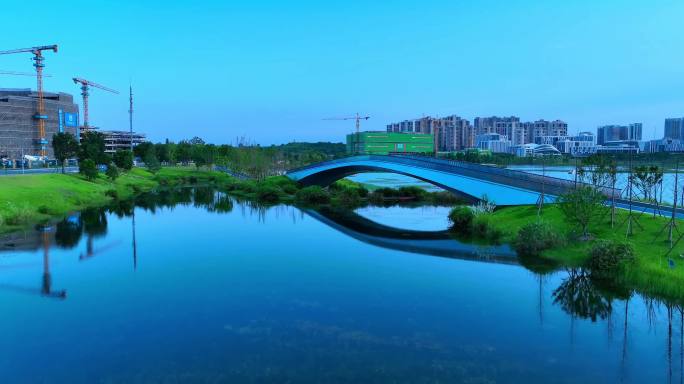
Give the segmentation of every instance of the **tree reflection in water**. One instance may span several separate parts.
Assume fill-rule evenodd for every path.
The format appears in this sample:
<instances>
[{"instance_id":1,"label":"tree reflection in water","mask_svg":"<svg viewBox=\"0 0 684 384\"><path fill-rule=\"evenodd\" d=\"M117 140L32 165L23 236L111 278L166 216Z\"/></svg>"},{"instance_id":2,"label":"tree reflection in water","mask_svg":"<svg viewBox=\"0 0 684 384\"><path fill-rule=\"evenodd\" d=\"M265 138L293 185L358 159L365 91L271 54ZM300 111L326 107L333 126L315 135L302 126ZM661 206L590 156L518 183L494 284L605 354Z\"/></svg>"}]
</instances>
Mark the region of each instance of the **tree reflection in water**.
<instances>
[{"instance_id":1,"label":"tree reflection in water","mask_svg":"<svg viewBox=\"0 0 684 384\"><path fill-rule=\"evenodd\" d=\"M598 289L592 280L589 272L582 268L573 268L568 270L568 276L553 292L554 304L558 304L564 311L573 316L586 319L591 319L594 323L599 319L604 320L609 317L612 310L612 299L608 297Z\"/></svg>"},{"instance_id":2,"label":"tree reflection in water","mask_svg":"<svg viewBox=\"0 0 684 384\"><path fill-rule=\"evenodd\" d=\"M77 246L84 234L87 235L87 245L86 254L82 258L93 257L97 252L93 245L93 240L105 236L108 228L107 214L113 214L120 218L131 217L135 226L135 208L154 213L161 209L172 209L177 206L192 206L204 208L211 212L220 213L228 213L232 211L234 204L232 198L226 194L209 187L194 187L163 190L141 194L132 199L115 201L105 208L86 209L79 213L73 213L63 220L56 224L55 244L61 248L70 249Z\"/></svg>"}]
</instances>

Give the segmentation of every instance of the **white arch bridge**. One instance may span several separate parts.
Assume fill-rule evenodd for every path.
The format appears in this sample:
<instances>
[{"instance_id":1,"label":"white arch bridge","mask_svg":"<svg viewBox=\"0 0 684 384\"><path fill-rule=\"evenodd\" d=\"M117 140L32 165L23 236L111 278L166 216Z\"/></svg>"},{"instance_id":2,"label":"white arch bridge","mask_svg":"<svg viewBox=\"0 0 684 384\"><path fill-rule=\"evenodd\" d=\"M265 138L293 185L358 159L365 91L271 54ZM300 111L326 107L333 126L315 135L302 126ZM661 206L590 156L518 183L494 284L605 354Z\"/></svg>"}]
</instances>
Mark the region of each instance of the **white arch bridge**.
<instances>
[{"instance_id":1,"label":"white arch bridge","mask_svg":"<svg viewBox=\"0 0 684 384\"><path fill-rule=\"evenodd\" d=\"M576 183L572 181L491 166L419 156L395 155L360 155L318 163L288 171L288 177L306 186L313 185L327 186L335 181L354 174L369 172L388 172L410 176L452 192L472 201L477 201L485 194L499 206L536 204L542 195L552 199L576 187ZM613 194L619 198L620 191L604 187L603 192L608 198Z\"/></svg>"}]
</instances>

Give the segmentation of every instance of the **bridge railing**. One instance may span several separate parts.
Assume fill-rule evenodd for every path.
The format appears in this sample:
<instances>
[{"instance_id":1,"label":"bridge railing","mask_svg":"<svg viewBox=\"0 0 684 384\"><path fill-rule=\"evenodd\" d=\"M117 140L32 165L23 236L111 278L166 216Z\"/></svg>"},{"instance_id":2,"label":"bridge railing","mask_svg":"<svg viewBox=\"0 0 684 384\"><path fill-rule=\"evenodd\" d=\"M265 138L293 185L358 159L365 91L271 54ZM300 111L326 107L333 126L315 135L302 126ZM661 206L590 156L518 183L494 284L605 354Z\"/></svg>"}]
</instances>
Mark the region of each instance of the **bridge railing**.
<instances>
[{"instance_id":1,"label":"bridge railing","mask_svg":"<svg viewBox=\"0 0 684 384\"><path fill-rule=\"evenodd\" d=\"M554 194L552 193L560 194L581 185L590 186L588 183L577 182L551 176L540 175L522 171L472 163L461 161L435 158L422 156L393 154L389 157L396 158L404 158L409 159L414 162L419 161L425 163L454 167L479 173L483 173L500 178L505 178L508 180L516 180L523 183L510 183L500 180L505 183L525 187L527 183L531 183L543 185L547 193ZM600 190L607 196L614 194L619 198L621 190L607 187L601 187ZM474 178L478 176L473 174ZM441 169L447 171L449 169Z\"/></svg>"}]
</instances>

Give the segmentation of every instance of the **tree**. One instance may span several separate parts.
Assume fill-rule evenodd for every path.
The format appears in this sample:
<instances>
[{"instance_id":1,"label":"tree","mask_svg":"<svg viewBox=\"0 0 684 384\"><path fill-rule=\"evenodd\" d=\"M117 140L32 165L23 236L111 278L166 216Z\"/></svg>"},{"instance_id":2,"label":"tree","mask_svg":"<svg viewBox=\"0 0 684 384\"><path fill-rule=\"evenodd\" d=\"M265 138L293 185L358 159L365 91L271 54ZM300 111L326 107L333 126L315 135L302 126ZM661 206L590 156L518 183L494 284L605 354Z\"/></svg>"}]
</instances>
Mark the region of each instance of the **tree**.
<instances>
[{"instance_id":1,"label":"tree","mask_svg":"<svg viewBox=\"0 0 684 384\"><path fill-rule=\"evenodd\" d=\"M83 175L89 180L93 180L97 178L98 172L97 165L94 160L90 159L85 159L79 162L79 172Z\"/></svg>"},{"instance_id":2,"label":"tree","mask_svg":"<svg viewBox=\"0 0 684 384\"><path fill-rule=\"evenodd\" d=\"M109 164L109 165L105 174L110 180L114 181L119 177L120 173L118 167L114 164Z\"/></svg>"},{"instance_id":3,"label":"tree","mask_svg":"<svg viewBox=\"0 0 684 384\"><path fill-rule=\"evenodd\" d=\"M153 173L157 173L161 168L161 165L159 161L156 156L156 152L153 147L150 147L150 148L146 154L145 153L144 159L145 165L149 171Z\"/></svg>"},{"instance_id":4,"label":"tree","mask_svg":"<svg viewBox=\"0 0 684 384\"><path fill-rule=\"evenodd\" d=\"M646 201L650 202L653 201L657 203L657 189L663 179L663 169L657 166L654 165L650 166L639 166L634 168L632 178L632 183L641 193Z\"/></svg>"},{"instance_id":5,"label":"tree","mask_svg":"<svg viewBox=\"0 0 684 384\"><path fill-rule=\"evenodd\" d=\"M605 187L610 184L610 169L611 161L603 155L597 154L590 156L582 161L583 166L578 169L578 175L581 181L590 184L595 187ZM585 170L585 166L589 168Z\"/></svg>"},{"instance_id":6,"label":"tree","mask_svg":"<svg viewBox=\"0 0 684 384\"><path fill-rule=\"evenodd\" d=\"M143 142L134 147L133 152L135 156L144 159L144 158L150 150L150 148L154 149L154 145L150 142Z\"/></svg>"},{"instance_id":7,"label":"tree","mask_svg":"<svg viewBox=\"0 0 684 384\"><path fill-rule=\"evenodd\" d=\"M588 272L582 269L569 269L567 278L563 280L559 287L553 291L554 304L560 305L562 309L568 313L583 319L591 319L592 322L609 317L612 311L612 298L606 295L598 289L592 281Z\"/></svg>"},{"instance_id":8,"label":"tree","mask_svg":"<svg viewBox=\"0 0 684 384\"><path fill-rule=\"evenodd\" d=\"M165 144L159 143L154 145L154 146L156 153L157 158L160 162L171 163L172 160L170 150L170 144Z\"/></svg>"},{"instance_id":9,"label":"tree","mask_svg":"<svg viewBox=\"0 0 684 384\"><path fill-rule=\"evenodd\" d=\"M82 134L79 156L79 162L89 159L93 161L96 164L104 164L108 163L106 154L105 153L105 148L104 135L98 132L90 131Z\"/></svg>"},{"instance_id":10,"label":"tree","mask_svg":"<svg viewBox=\"0 0 684 384\"><path fill-rule=\"evenodd\" d=\"M207 164L207 153L205 145L195 144L197 145L192 145L191 155L192 160L195 164L197 168L199 168Z\"/></svg>"},{"instance_id":11,"label":"tree","mask_svg":"<svg viewBox=\"0 0 684 384\"><path fill-rule=\"evenodd\" d=\"M119 168L126 170L132 169L133 165L133 153L129 150L117 150L113 157L114 164Z\"/></svg>"},{"instance_id":12,"label":"tree","mask_svg":"<svg viewBox=\"0 0 684 384\"><path fill-rule=\"evenodd\" d=\"M53 135L52 146L55 154L55 158L59 161L62 167L62 173L65 173L65 163L67 159L75 157L78 153L79 149L79 143L77 139L70 133L61 132Z\"/></svg>"},{"instance_id":13,"label":"tree","mask_svg":"<svg viewBox=\"0 0 684 384\"><path fill-rule=\"evenodd\" d=\"M605 208L603 204L605 200L605 195L599 190L595 188L587 186L580 186L575 189L565 194L561 195L558 199L559 207L568 221L576 225L581 229L582 239L586 241L589 237L588 229L590 225L597 219L601 217Z\"/></svg>"},{"instance_id":14,"label":"tree","mask_svg":"<svg viewBox=\"0 0 684 384\"><path fill-rule=\"evenodd\" d=\"M192 145L186 141L181 141L176 147L176 159L182 163L187 164L192 158Z\"/></svg>"},{"instance_id":15,"label":"tree","mask_svg":"<svg viewBox=\"0 0 684 384\"><path fill-rule=\"evenodd\" d=\"M199 137L198 136L194 136L193 138L189 140L189 143L192 145L204 145L205 143L205 141Z\"/></svg>"}]
</instances>

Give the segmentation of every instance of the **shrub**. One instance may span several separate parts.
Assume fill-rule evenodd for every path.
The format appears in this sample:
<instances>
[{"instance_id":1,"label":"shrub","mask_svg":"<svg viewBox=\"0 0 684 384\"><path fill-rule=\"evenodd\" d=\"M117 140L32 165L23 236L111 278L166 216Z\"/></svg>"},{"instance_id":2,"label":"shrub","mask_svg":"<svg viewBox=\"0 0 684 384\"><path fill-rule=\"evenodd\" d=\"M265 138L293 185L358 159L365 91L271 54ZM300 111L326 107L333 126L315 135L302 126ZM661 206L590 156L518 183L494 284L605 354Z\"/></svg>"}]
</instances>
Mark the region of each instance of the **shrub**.
<instances>
[{"instance_id":1,"label":"shrub","mask_svg":"<svg viewBox=\"0 0 684 384\"><path fill-rule=\"evenodd\" d=\"M350 188L345 188L336 194L340 204L349 207L356 206L361 204L361 197L359 193L359 190Z\"/></svg>"},{"instance_id":2,"label":"shrub","mask_svg":"<svg viewBox=\"0 0 684 384\"><path fill-rule=\"evenodd\" d=\"M117 190L113 189L112 189L105 191L105 196L106 196L110 197L114 199L118 199L118 194Z\"/></svg>"},{"instance_id":3,"label":"shrub","mask_svg":"<svg viewBox=\"0 0 684 384\"><path fill-rule=\"evenodd\" d=\"M412 198L416 200L420 200L424 198L427 193L424 189L416 186L408 186L399 188L396 192L399 197L406 198Z\"/></svg>"},{"instance_id":4,"label":"shrub","mask_svg":"<svg viewBox=\"0 0 684 384\"><path fill-rule=\"evenodd\" d=\"M9 225L19 225L27 223L31 221L32 217L32 213L30 209L27 204L23 204L18 206L9 203L7 213L5 217L5 222Z\"/></svg>"},{"instance_id":5,"label":"shrub","mask_svg":"<svg viewBox=\"0 0 684 384\"><path fill-rule=\"evenodd\" d=\"M319 186L311 186L300 189L296 194L295 197L298 202L306 204L325 204L330 201L330 197L327 191Z\"/></svg>"},{"instance_id":6,"label":"shrub","mask_svg":"<svg viewBox=\"0 0 684 384\"><path fill-rule=\"evenodd\" d=\"M527 224L520 229L513 243L514 247L519 254L527 256L539 256L545 250L550 249L559 245L562 243L561 238L548 223L541 221L531 223Z\"/></svg>"},{"instance_id":7,"label":"shrub","mask_svg":"<svg viewBox=\"0 0 684 384\"><path fill-rule=\"evenodd\" d=\"M590 258L588 262L588 266L593 276L598 277L602 277L609 276L619 271L625 263L633 261L635 256L633 247L630 243L626 242L601 240L595 243L591 249L590 254Z\"/></svg>"},{"instance_id":8,"label":"shrub","mask_svg":"<svg viewBox=\"0 0 684 384\"><path fill-rule=\"evenodd\" d=\"M118 178L120 174L119 169L115 164L110 164L107 169L106 173L105 173L108 178L113 181L117 179Z\"/></svg>"},{"instance_id":9,"label":"shrub","mask_svg":"<svg viewBox=\"0 0 684 384\"><path fill-rule=\"evenodd\" d=\"M256 196L259 201L263 202L267 202L274 203L279 201L280 197L280 189L274 186L270 185L261 185L256 192Z\"/></svg>"},{"instance_id":10,"label":"shrub","mask_svg":"<svg viewBox=\"0 0 684 384\"><path fill-rule=\"evenodd\" d=\"M97 165L93 160L89 159L85 159L79 163L79 172L83 175L89 180L93 180L97 178L98 172Z\"/></svg>"},{"instance_id":11,"label":"shrub","mask_svg":"<svg viewBox=\"0 0 684 384\"><path fill-rule=\"evenodd\" d=\"M283 192L289 195L294 195L297 191L299 189L296 182L284 176L273 176L275 177L270 177L263 181L263 184L271 186L278 189Z\"/></svg>"},{"instance_id":12,"label":"shrub","mask_svg":"<svg viewBox=\"0 0 684 384\"><path fill-rule=\"evenodd\" d=\"M430 199L433 204L440 205L452 206L454 205L463 204L464 200L458 196L453 193L445 191L440 191L438 192L433 192L429 194Z\"/></svg>"},{"instance_id":13,"label":"shrub","mask_svg":"<svg viewBox=\"0 0 684 384\"><path fill-rule=\"evenodd\" d=\"M470 207L466 206L459 206L452 209L449 214L448 218L451 223L451 230L459 233L468 235L472 234L472 226L475 215L473 211Z\"/></svg>"},{"instance_id":14,"label":"shrub","mask_svg":"<svg viewBox=\"0 0 684 384\"><path fill-rule=\"evenodd\" d=\"M48 206L42 205L38 207L38 212L42 214L49 214L50 212L50 208Z\"/></svg>"},{"instance_id":15,"label":"shrub","mask_svg":"<svg viewBox=\"0 0 684 384\"><path fill-rule=\"evenodd\" d=\"M477 205L474 206L474 211L479 214L480 213L492 213L496 209L496 205L492 200L491 201L485 193L481 198Z\"/></svg>"},{"instance_id":16,"label":"shrub","mask_svg":"<svg viewBox=\"0 0 684 384\"><path fill-rule=\"evenodd\" d=\"M295 195L298 190L298 188L296 184L286 184L281 187L281 190L285 193L289 195Z\"/></svg>"},{"instance_id":17,"label":"shrub","mask_svg":"<svg viewBox=\"0 0 684 384\"><path fill-rule=\"evenodd\" d=\"M475 214L474 218L471 224L471 232L473 236L480 238L485 239L496 242L500 240L503 235L503 232L491 224L491 216L488 214L482 213L480 214Z\"/></svg>"}]
</instances>

